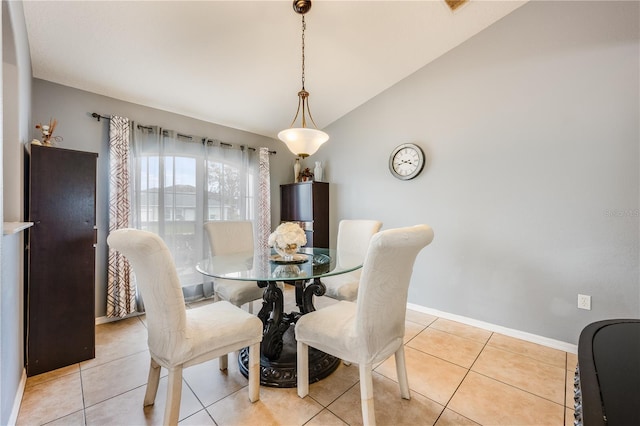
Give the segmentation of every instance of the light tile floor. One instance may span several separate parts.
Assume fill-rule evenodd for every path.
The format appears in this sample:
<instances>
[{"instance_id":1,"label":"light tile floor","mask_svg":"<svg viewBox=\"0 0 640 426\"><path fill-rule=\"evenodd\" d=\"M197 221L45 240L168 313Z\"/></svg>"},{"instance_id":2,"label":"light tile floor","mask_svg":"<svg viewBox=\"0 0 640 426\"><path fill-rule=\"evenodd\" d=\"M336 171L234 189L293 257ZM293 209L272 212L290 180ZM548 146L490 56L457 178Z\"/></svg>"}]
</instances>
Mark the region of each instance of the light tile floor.
<instances>
[{"instance_id":1,"label":"light tile floor","mask_svg":"<svg viewBox=\"0 0 640 426\"><path fill-rule=\"evenodd\" d=\"M573 425L572 384L576 355L409 310L406 317L405 349L412 400L400 399L393 357L379 365L374 370L374 395L377 422L381 425ZM146 387L149 359L146 343L145 320L143 316L96 326L96 359L28 378L18 418L17 425L140 425L161 424L166 392L166 371L161 379L155 406L143 408L142 402ZM342 366L328 378L310 385L310 395L301 400L294 389L261 388L261 400L251 405L247 396L247 381L239 372L236 363L230 360L228 372L221 372L216 360L185 369L180 415L180 425L361 425L358 372L357 365ZM320 307L333 302L322 297L316 304Z\"/></svg>"}]
</instances>

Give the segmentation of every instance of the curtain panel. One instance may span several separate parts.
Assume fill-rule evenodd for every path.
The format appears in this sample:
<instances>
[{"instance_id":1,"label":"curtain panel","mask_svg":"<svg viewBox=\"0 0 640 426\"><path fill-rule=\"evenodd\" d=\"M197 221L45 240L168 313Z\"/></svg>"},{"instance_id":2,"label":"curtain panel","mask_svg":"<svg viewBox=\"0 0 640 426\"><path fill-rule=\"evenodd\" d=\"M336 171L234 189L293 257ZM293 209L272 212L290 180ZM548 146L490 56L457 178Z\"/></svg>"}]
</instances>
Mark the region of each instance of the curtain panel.
<instances>
[{"instance_id":1,"label":"curtain panel","mask_svg":"<svg viewBox=\"0 0 640 426\"><path fill-rule=\"evenodd\" d=\"M127 117L110 116L109 159L109 232L119 229L129 227L131 223L129 150L131 123ZM107 292L107 317L123 317L136 311L136 290L132 277L132 270L126 258L116 250L109 249L107 273L108 277Z\"/></svg>"},{"instance_id":2,"label":"curtain panel","mask_svg":"<svg viewBox=\"0 0 640 426\"><path fill-rule=\"evenodd\" d=\"M271 211L270 188L270 166L269 157L270 153L267 147L261 147L259 151L259 164L257 214L256 245L259 250L266 251L269 249L268 240L271 230Z\"/></svg>"}]
</instances>

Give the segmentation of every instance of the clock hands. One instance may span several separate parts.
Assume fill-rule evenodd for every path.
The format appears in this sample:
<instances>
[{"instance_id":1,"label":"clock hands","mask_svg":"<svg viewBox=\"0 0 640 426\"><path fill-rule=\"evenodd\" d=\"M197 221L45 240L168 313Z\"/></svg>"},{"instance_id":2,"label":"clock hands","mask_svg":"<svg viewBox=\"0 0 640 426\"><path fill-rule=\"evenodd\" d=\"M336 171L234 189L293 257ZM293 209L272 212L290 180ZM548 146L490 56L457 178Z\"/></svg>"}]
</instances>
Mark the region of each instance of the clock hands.
<instances>
[{"instance_id":1,"label":"clock hands","mask_svg":"<svg viewBox=\"0 0 640 426\"><path fill-rule=\"evenodd\" d=\"M397 165L406 164L412 165L415 163L411 162L413 161L407 160L402 159L396 162Z\"/></svg>"}]
</instances>

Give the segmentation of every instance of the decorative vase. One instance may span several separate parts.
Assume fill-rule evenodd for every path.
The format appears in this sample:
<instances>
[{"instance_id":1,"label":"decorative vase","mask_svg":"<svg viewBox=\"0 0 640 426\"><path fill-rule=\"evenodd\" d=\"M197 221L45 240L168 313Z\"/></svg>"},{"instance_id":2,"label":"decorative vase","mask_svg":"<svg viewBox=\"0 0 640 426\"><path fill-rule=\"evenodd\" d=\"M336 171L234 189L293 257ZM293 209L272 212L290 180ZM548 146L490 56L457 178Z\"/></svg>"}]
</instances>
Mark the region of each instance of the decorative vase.
<instances>
[{"instance_id":1,"label":"decorative vase","mask_svg":"<svg viewBox=\"0 0 640 426\"><path fill-rule=\"evenodd\" d=\"M293 259L294 254L297 252L298 248L297 244L293 243L295 244L287 244L286 246L282 247L281 247L276 244L274 246L274 250L281 256L283 260L288 261L292 261Z\"/></svg>"},{"instance_id":2,"label":"decorative vase","mask_svg":"<svg viewBox=\"0 0 640 426\"><path fill-rule=\"evenodd\" d=\"M295 183L299 182L299 176L301 167L299 159L297 157L294 166L294 181Z\"/></svg>"},{"instance_id":3,"label":"decorative vase","mask_svg":"<svg viewBox=\"0 0 640 426\"><path fill-rule=\"evenodd\" d=\"M321 182L323 178L323 171L322 164L320 161L316 161L315 163L314 174L314 180L317 181Z\"/></svg>"}]
</instances>

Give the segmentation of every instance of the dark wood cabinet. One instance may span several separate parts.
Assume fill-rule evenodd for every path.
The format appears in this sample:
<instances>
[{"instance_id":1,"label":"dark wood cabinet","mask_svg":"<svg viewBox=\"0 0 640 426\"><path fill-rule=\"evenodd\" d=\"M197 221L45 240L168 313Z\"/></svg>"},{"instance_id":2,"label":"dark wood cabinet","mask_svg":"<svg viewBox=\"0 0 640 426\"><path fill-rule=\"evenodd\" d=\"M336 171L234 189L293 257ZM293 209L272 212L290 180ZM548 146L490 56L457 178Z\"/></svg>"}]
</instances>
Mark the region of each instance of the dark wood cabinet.
<instances>
[{"instance_id":1,"label":"dark wood cabinet","mask_svg":"<svg viewBox=\"0 0 640 426\"><path fill-rule=\"evenodd\" d=\"M95 271L96 215L96 176L97 154L50 147L32 146L26 161L26 179L28 220L35 225L29 229L26 262L26 296L25 300L26 366L27 375L32 376L95 357Z\"/></svg>"},{"instance_id":2,"label":"dark wood cabinet","mask_svg":"<svg viewBox=\"0 0 640 426\"><path fill-rule=\"evenodd\" d=\"M329 184L325 182L313 182L312 181L280 185L281 195L281 222L295 221L302 222L307 236L307 246L325 248L329 248Z\"/></svg>"}]
</instances>

